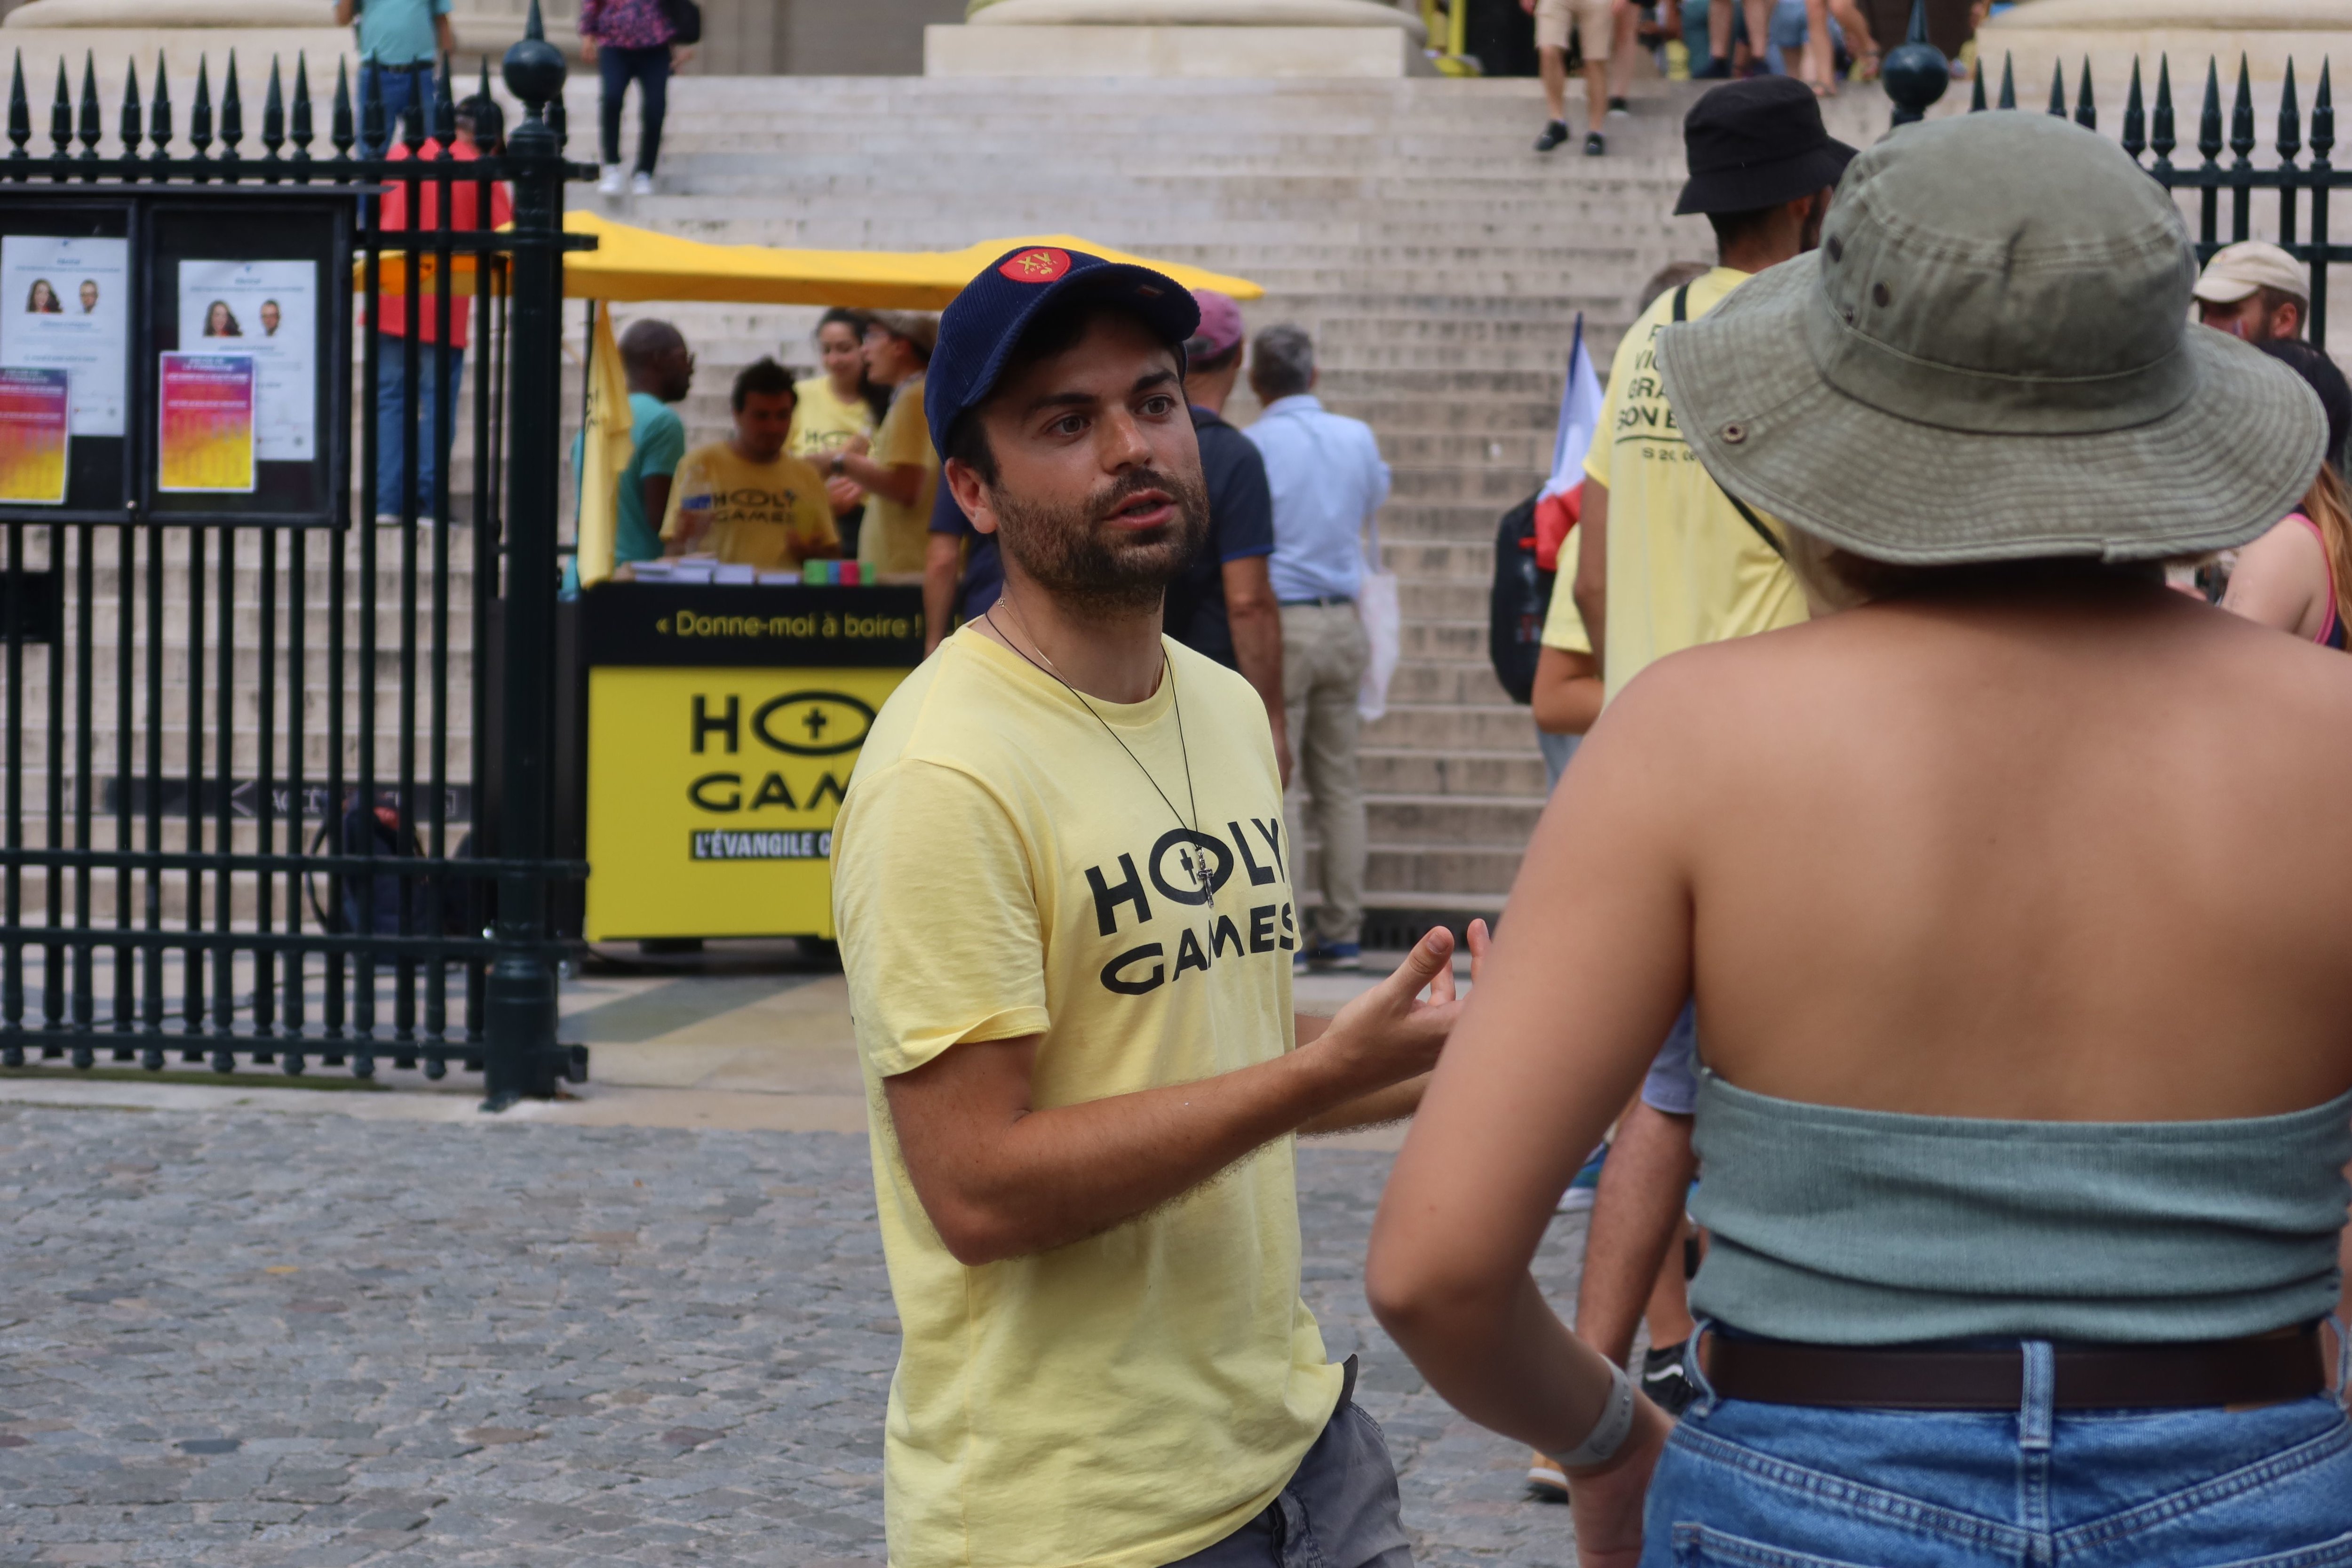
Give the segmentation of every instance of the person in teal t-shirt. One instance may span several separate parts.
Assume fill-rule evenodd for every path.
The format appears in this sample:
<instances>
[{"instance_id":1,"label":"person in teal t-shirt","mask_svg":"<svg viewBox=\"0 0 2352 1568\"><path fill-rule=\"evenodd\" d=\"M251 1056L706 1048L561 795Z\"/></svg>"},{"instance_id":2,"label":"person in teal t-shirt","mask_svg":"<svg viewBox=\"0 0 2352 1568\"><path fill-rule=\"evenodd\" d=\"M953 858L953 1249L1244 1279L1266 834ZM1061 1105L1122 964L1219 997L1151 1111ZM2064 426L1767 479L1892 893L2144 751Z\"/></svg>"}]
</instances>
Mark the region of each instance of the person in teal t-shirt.
<instances>
[{"instance_id":1,"label":"person in teal t-shirt","mask_svg":"<svg viewBox=\"0 0 2352 1568\"><path fill-rule=\"evenodd\" d=\"M667 321L637 321L621 335L621 371L629 382L629 464L623 468L613 507L613 563L652 560L662 553L661 515L669 510L669 482L686 451L686 423L669 405L683 402L694 384L694 356L687 352L685 337ZM585 431L572 437L572 472L586 474ZM576 570L564 571L564 591L570 593L580 584Z\"/></svg>"}]
</instances>

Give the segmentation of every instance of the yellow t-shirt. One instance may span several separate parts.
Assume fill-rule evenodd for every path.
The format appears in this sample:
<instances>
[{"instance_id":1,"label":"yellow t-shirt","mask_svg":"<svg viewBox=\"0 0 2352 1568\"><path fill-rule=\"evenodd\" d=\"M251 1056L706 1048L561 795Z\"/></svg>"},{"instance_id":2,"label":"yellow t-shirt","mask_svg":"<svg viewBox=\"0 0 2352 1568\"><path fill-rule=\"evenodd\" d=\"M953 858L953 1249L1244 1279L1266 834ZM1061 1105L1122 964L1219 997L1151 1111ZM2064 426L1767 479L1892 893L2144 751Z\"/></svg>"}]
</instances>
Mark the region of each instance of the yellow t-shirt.
<instances>
[{"instance_id":1,"label":"yellow t-shirt","mask_svg":"<svg viewBox=\"0 0 2352 1568\"><path fill-rule=\"evenodd\" d=\"M792 456L805 458L825 456L846 446L856 437L872 437L876 422L871 409L862 397L844 401L835 395L830 378L821 374L795 383L796 402L786 448Z\"/></svg>"},{"instance_id":2,"label":"yellow t-shirt","mask_svg":"<svg viewBox=\"0 0 2352 1568\"><path fill-rule=\"evenodd\" d=\"M763 465L740 458L729 444L720 441L688 451L675 471L660 533L665 542L676 538L697 512L707 516L709 527L697 547L712 551L722 563L751 564L763 570L796 570L808 555L837 552L839 538L821 476L809 463L787 454Z\"/></svg>"},{"instance_id":3,"label":"yellow t-shirt","mask_svg":"<svg viewBox=\"0 0 2352 1568\"><path fill-rule=\"evenodd\" d=\"M923 410L923 377L918 374L896 389L893 402L873 438L870 460L887 467L920 464L925 472L921 487L912 505L902 505L878 493L868 495L859 540L858 561L866 573L921 573L928 552L929 525L941 464L932 447Z\"/></svg>"},{"instance_id":4,"label":"yellow t-shirt","mask_svg":"<svg viewBox=\"0 0 2352 1568\"><path fill-rule=\"evenodd\" d=\"M834 830L835 911L867 1095L879 1226L903 1339L885 1425L885 1499L889 1562L903 1568L1157 1568L1232 1534L1276 1496L1334 1411L1341 1384L1301 1293L1294 1139L1280 1139L1192 1192L1087 1241L974 1268L955 1261L921 1208L895 1140L882 1083L962 1043L1042 1034L1032 1085L1040 1109L1201 1079L1270 1059L1292 1047L1291 968L1297 934L1279 781L1261 701L1241 677L1168 639L1171 675L1144 703L1083 706L1059 684L968 626L897 689L872 727ZM1194 820L1198 835L1181 826L1160 790Z\"/></svg>"},{"instance_id":5,"label":"yellow t-shirt","mask_svg":"<svg viewBox=\"0 0 2352 1568\"><path fill-rule=\"evenodd\" d=\"M1800 584L1779 556L1760 539L1700 464L1675 424L1654 366L1654 339L1671 321L1675 290L1667 290L1642 312L1617 349L1585 472L1608 486L1608 579L1603 673L1611 700L1649 663L1684 648L1801 623L1809 614ZM1689 284L1686 316L1696 320L1749 275L1719 266ZM1569 595L1555 592L1553 617L1576 615ZM1556 643L1548 623L1545 641Z\"/></svg>"},{"instance_id":6,"label":"yellow t-shirt","mask_svg":"<svg viewBox=\"0 0 2352 1568\"><path fill-rule=\"evenodd\" d=\"M1592 651L1589 632L1573 601L1574 563L1564 546L1561 570L1558 573L1539 639L1541 646L1590 656ZM1570 542L1574 542L1576 536L1571 532Z\"/></svg>"}]
</instances>

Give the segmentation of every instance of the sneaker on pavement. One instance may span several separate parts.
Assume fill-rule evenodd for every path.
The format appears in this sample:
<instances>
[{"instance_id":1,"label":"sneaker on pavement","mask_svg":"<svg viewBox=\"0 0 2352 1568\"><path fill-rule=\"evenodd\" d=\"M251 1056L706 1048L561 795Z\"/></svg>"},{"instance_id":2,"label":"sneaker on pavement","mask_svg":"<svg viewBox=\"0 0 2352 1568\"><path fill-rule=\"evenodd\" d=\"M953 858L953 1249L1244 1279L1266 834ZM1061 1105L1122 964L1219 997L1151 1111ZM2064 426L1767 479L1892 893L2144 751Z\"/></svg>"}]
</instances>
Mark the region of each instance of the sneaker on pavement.
<instances>
[{"instance_id":1,"label":"sneaker on pavement","mask_svg":"<svg viewBox=\"0 0 2352 1568\"><path fill-rule=\"evenodd\" d=\"M1646 1352L1641 1380L1642 1391L1668 1415L1678 1417L1695 1400L1697 1394L1683 1364L1686 1342Z\"/></svg>"},{"instance_id":2,"label":"sneaker on pavement","mask_svg":"<svg viewBox=\"0 0 2352 1568\"><path fill-rule=\"evenodd\" d=\"M599 194L606 195L617 195L622 194L625 188L625 172L622 166L617 164L606 164L602 167L597 187Z\"/></svg>"},{"instance_id":3,"label":"sneaker on pavement","mask_svg":"<svg viewBox=\"0 0 2352 1568\"><path fill-rule=\"evenodd\" d=\"M1612 117L1624 117L1630 115L1630 103L1627 98L1621 96L1615 96L1609 99L1607 104L1607 113Z\"/></svg>"},{"instance_id":4,"label":"sneaker on pavement","mask_svg":"<svg viewBox=\"0 0 2352 1568\"><path fill-rule=\"evenodd\" d=\"M1320 944L1302 950L1298 954L1294 966L1296 973L1356 971L1361 968L1360 945L1355 942Z\"/></svg>"},{"instance_id":5,"label":"sneaker on pavement","mask_svg":"<svg viewBox=\"0 0 2352 1568\"><path fill-rule=\"evenodd\" d=\"M633 174L630 183L630 195L638 196L650 195L655 193L655 182L652 174L643 171Z\"/></svg>"},{"instance_id":6,"label":"sneaker on pavement","mask_svg":"<svg viewBox=\"0 0 2352 1568\"><path fill-rule=\"evenodd\" d=\"M1570 132L1563 121L1555 120L1549 122L1534 144L1534 150L1542 153L1548 153L1554 150L1570 139Z\"/></svg>"},{"instance_id":7,"label":"sneaker on pavement","mask_svg":"<svg viewBox=\"0 0 2352 1568\"><path fill-rule=\"evenodd\" d=\"M1604 1143L1592 1153L1580 1169L1562 1195L1556 1212L1566 1213L1587 1211L1592 1207L1597 1194L1597 1184L1606 1159L1608 1145Z\"/></svg>"},{"instance_id":8,"label":"sneaker on pavement","mask_svg":"<svg viewBox=\"0 0 2352 1568\"><path fill-rule=\"evenodd\" d=\"M1596 157L1604 155L1606 152L1605 139L1601 133L1596 132L1589 133L1585 140L1583 149L1585 155Z\"/></svg>"},{"instance_id":9,"label":"sneaker on pavement","mask_svg":"<svg viewBox=\"0 0 2352 1568\"><path fill-rule=\"evenodd\" d=\"M1538 1500L1565 1504L1570 1500L1569 1484L1563 1468L1547 1454L1536 1450L1531 1455L1527 1479L1529 1495Z\"/></svg>"}]
</instances>

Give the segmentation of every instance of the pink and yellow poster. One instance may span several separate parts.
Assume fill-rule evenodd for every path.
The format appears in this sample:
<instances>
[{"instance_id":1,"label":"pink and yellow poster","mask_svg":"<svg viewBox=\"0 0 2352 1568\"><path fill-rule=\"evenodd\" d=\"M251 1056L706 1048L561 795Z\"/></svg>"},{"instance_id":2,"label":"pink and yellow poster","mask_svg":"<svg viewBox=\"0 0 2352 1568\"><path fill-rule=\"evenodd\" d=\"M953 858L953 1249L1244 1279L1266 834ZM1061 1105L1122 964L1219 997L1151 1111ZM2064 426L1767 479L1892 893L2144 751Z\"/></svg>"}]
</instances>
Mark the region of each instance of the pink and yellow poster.
<instances>
[{"instance_id":1,"label":"pink and yellow poster","mask_svg":"<svg viewBox=\"0 0 2352 1568\"><path fill-rule=\"evenodd\" d=\"M254 359L247 354L164 352L160 355L159 396L159 490L165 492L251 492L256 487L256 378Z\"/></svg>"},{"instance_id":2,"label":"pink and yellow poster","mask_svg":"<svg viewBox=\"0 0 2352 1568\"><path fill-rule=\"evenodd\" d=\"M0 504L62 505L67 497L70 375L64 368L0 368Z\"/></svg>"}]
</instances>

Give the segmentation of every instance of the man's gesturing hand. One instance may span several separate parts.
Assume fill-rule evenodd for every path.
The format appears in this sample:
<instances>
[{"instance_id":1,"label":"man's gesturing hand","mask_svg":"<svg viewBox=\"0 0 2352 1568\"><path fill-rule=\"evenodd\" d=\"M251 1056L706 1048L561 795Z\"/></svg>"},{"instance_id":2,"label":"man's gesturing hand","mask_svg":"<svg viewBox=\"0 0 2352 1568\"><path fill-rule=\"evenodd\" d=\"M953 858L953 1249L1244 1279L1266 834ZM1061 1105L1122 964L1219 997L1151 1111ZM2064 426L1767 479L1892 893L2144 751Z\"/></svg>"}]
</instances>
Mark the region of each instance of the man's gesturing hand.
<instances>
[{"instance_id":1,"label":"man's gesturing hand","mask_svg":"<svg viewBox=\"0 0 2352 1568\"><path fill-rule=\"evenodd\" d=\"M1358 1094L1381 1088L1429 1071L1433 1066L1460 1013L1452 967L1454 945L1451 931L1442 927L1432 930L1415 945L1394 973L1345 1005L1313 1045L1330 1053ZM1487 946L1486 922L1474 921L1468 932L1475 974ZM1419 998L1425 988L1430 993L1427 1002Z\"/></svg>"}]
</instances>

